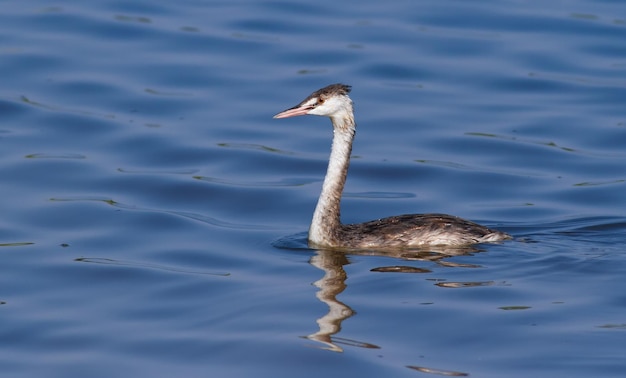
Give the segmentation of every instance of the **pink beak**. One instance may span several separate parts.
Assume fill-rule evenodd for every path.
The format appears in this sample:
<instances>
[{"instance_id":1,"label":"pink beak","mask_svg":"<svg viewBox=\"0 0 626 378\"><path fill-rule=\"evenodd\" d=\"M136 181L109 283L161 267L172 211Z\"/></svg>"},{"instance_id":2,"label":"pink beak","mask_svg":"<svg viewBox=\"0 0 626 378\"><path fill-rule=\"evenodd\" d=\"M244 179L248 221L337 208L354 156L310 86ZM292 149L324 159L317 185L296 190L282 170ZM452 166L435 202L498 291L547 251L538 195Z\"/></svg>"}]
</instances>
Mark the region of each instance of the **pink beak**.
<instances>
[{"instance_id":1,"label":"pink beak","mask_svg":"<svg viewBox=\"0 0 626 378\"><path fill-rule=\"evenodd\" d=\"M306 106L298 105L294 107L281 112L275 115L273 118L277 119L284 118L306 115L309 111L313 109L314 108L310 106Z\"/></svg>"}]
</instances>

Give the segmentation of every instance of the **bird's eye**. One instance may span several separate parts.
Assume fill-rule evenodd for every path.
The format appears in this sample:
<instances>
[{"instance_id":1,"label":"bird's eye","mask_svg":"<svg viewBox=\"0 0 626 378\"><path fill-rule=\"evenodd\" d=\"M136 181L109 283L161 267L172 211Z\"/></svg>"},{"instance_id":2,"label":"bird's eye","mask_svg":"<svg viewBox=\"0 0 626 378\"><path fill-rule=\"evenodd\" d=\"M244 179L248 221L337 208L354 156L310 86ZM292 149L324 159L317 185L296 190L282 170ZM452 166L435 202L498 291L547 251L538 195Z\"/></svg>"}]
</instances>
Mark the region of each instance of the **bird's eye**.
<instances>
[{"instance_id":1,"label":"bird's eye","mask_svg":"<svg viewBox=\"0 0 626 378\"><path fill-rule=\"evenodd\" d=\"M321 98L318 98L317 103L317 105L320 105L324 103L325 99Z\"/></svg>"}]
</instances>

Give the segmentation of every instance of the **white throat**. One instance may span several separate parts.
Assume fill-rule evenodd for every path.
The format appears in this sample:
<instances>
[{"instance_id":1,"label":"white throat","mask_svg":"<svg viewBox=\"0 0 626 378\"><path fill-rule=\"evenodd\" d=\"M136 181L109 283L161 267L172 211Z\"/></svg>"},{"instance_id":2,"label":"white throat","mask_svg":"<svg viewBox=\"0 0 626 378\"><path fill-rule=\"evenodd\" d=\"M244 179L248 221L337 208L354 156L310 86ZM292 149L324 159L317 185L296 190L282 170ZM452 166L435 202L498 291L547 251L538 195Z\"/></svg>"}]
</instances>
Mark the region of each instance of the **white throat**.
<instances>
[{"instance_id":1,"label":"white throat","mask_svg":"<svg viewBox=\"0 0 626 378\"><path fill-rule=\"evenodd\" d=\"M315 244L332 246L337 244L338 233L341 229L340 214L340 202L346 179L349 163L353 140L355 135L356 129L351 109L340 116L335 116L331 118L334 133L329 163L322 189L313 217L309 232L309 241Z\"/></svg>"}]
</instances>

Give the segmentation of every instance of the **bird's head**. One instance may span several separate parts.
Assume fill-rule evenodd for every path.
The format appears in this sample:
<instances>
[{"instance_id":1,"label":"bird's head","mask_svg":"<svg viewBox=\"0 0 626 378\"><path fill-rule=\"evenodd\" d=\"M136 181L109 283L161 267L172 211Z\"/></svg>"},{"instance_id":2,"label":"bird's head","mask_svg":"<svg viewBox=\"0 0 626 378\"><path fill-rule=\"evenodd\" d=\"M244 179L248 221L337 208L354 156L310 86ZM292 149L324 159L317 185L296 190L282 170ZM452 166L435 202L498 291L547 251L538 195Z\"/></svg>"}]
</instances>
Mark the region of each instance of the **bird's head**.
<instances>
[{"instance_id":1,"label":"bird's head","mask_svg":"<svg viewBox=\"0 0 626 378\"><path fill-rule=\"evenodd\" d=\"M348 95L351 89L350 85L338 84L332 84L316 91L310 95L298 105L276 114L273 118L285 118L303 115L311 115L326 116L331 118L342 117L352 117L352 101Z\"/></svg>"}]
</instances>

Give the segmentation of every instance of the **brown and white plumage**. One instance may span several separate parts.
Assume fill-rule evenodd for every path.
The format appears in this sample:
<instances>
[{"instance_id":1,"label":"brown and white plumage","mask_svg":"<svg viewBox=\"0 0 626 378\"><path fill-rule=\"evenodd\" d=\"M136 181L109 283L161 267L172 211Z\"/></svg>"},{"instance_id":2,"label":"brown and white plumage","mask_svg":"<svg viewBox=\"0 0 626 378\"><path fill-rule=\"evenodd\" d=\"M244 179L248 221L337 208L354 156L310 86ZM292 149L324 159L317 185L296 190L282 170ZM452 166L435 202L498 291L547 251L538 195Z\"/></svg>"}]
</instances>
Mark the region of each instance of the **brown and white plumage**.
<instances>
[{"instance_id":1,"label":"brown and white plumage","mask_svg":"<svg viewBox=\"0 0 626 378\"><path fill-rule=\"evenodd\" d=\"M343 84L332 84L313 93L296 106L275 115L274 118L285 118L309 114L329 117L333 125L334 135L327 172L309 231L309 243L314 247L349 248L404 248L440 245L466 245L487 242L493 242L510 239L509 235L454 216L442 214L409 214L390 217L359 224L342 224L340 220L340 202L346 179L354 136L356 131L352 103L349 94L351 87Z\"/></svg>"}]
</instances>

